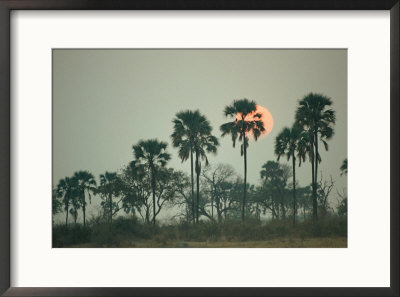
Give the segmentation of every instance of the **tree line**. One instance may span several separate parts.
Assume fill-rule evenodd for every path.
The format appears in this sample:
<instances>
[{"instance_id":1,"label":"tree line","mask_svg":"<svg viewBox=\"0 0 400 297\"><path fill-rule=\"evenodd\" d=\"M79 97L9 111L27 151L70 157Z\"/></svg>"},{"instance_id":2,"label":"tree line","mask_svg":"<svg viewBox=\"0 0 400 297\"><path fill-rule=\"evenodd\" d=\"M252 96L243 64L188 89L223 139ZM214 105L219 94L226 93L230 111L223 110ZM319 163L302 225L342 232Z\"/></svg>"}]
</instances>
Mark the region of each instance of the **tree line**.
<instances>
[{"instance_id":1,"label":"tree line","mask_svg":"<svg viewBox=\"0 0 400 297\"><path fill-rule=\"evenodd\" d=\"M319 142L328 150L328 140L334 135L335 111L330 108L333 100L321 94L310 93L299 100L293 125L282 130L276 138L274 150L278 160L266 162L260 170L261 184L257 186L247 184L247 155L250 136L256 141L265 130L261 114L257 113L257 106L255 102L247 99L234 100L232 104L225 107L224 115L230 120L220 126L221 137L230 136L234 148L239 141L241 155L243 159L243 179L238 175L229 164L209 164L208 155L217 153L219 146L218 138L212 133L212 126L205 116L198 110L189 110L178 112L172 120L173 128L171 135L172 144L182 162L190 161L190 175L167 166L171 156L167 149L167 143L156 139L141 140L132 146L133 160L120 172L106 172L99 177L100 183L96 183L94 176L89 171L77 171L72 176L61 179L53 190L53 213L65 212L65 224L69 223L69 214L77 224L78 210L82 211L83 225L86 226L86 208L93 195L100 196L103 217L111 223L114 217L122 210L126 213L139 217L146 223L156 225L156 219L162 209L168 207L175 207L180 210L174 215L196 224L201 216L217 222L230 218L245 219L251 216L260 219L261 213L270 213L273 219L286 218L291 212L294 225L299 208L304 218L311 212L313 218L317 221L319 211L323 213L328 211L329 206L327 199L334 185L334 180L327 181L318 176L318 166L321 162ZM300 166L308 159L311 165L312 176L310 186L302 188L297 185L296 176L296 166ZM293 162L291 167L278 162L282 156ZM342 172L347 174L347 158L341 166Z\"/></svg>"}]
</instances>

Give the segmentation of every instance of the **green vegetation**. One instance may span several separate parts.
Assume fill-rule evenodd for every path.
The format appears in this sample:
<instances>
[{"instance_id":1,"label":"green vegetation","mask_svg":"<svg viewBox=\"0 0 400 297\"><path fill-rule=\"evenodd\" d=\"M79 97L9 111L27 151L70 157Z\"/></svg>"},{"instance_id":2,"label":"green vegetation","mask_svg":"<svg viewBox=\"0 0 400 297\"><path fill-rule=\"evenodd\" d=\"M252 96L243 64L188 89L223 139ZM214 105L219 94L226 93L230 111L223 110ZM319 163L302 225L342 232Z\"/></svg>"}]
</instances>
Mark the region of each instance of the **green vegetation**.
<instances>
[{"instance_id":1,"label":"green vegetation","mask_svg":"<svg viewBox=\"0 0 400 297\"><path fill-rule=\"evenodd\" d=\"M336 182L332 179L324 179L321 171L318 181L318 164L322 161L319 151L319 141L328 149L327 141L334 135L335 112L328 108L332 103L331 99L323 95L310 93L300 100L292 127L283 129L276 138L274 150L277 160L266 160L260 168L250 168L259 172L261 179L258 185L247 183L247 150L250 138L257 140L265 130L261 114L257 112L256 102L247 99L235 100L232 105L225 106L224 115L233 120L220 126L221 136L230 135L234 146L237 140L241 143L241 153L244 163L244 178L237 174L230 164L210 164L207 157L209 153L216 154L220 142L212 133L212 127L206 116L197 111L188 110L179 112L174 116L171 138L173 147L178 149L178 156L182 162L190 160L190 175L167 166L172 154L168 153L168 144L157 139L139 140L133 147L133 160L120 171L101 174L98 183L89 171L77 171L72 176L61 179L53 190L53 215L65 212L65 224L53 224L53 247L347 247L347 191L337 192L340 198L335 209L331 204L329 198ZM306 161L307 156L311 164L312 178L311 184L301 187L296 179L296 168ZM87 197L90 204L95 199L100 199L100 211L88 220L86 216ZM163 221L156 218L167 208L171 216ZM343 175L347 173L347 158L339 167ZM292 161L290 166L278 162L282 156ZM82 213L82 225L78 219L78 214ZM69 214L74 218L71 224ZM224 151L221 146L218 152ZM196 196L194 189L196 183Z\"/></svg>"},{"instance_id":2,"label":"green vegetation","mask_svg":"<svg viewBox=\"0 0 400 297\"><path fill-rule=\"evenodd\" d=\"M300 221L294 229L291 220L275 220L262 224L258 219L247 219L244 223L239 220L230 219L220 223L209 221L200 221L197 225L182 221L155 227L150 224L143 224L133 217L118 217L110 226L107 221L93 220L85 229L81 224L68 226L62 225L55 226L53 230L53 247L60 247L263 247L263 245L273 247L324 247L320 244L326 244L325 247L347 247L347 222L345 217L330 216L322 218L316 226L312 220Z\"/></svg>"}]
</instances>

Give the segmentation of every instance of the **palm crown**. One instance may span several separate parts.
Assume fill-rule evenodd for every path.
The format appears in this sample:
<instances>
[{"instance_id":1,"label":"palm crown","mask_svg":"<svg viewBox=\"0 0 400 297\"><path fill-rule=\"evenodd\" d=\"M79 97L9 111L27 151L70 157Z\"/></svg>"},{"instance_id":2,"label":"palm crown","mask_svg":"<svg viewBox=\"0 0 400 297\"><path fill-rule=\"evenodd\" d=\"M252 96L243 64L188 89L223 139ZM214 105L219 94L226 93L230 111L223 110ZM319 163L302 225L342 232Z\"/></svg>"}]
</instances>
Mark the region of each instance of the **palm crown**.
<instances>
[{"instance_id":1,"label":"palm crown","mask_svg":"<svg viewBox=\"0 0 400 297\"><path fill-rule=\"evenodd\" d=\"M275 153L278 157L277 160L279 160L282 155L286 155L288 161L298 152L298 144L302 137L302 132L300 128L296 124L291 128L284 128L277 137L275 143Z\"/></svg>"},{"instance_id":2,"label":"palm crown","mask_svg":"<svg viewBox=\"0 0 400 297\"><path fill-rule=\"evenodd\" d=\"M262 114L256 113L256 103L245 98L240 100L235 100L232 105L225 107L224 111L224 115L235 119L231 122L226 123L220 126L221 131L223 136L231 134L233 144L234 148L236 141L239 137L239 141L245 141L247 147L248 145L247 136L250 132L254 137L256 141L258 138L265 130L263 123L260 119ZM243 155L244 150L242 144L241 154Z\"/></svg>"},{"instance_id":3,"label":"palm crown","mask_svg":"<svg viewBox=\"0 0 400 297\"><path fill-rule=\"evenodd\" d=\"M187 160L190 155L190 151L193 147L194 139L198 129L198 123L201 119L199 111L186 110L177 113L175 118L173 120L174 127L173 128L173 132L171 136L173 145L175 147L179 147L179 157L181 158L182 162Z\"/></svg>"},{"instance_id":4,"label":"palm crown","mask_svg":"<svg viewBox=\"0 0 400 297\"><path fill-rule=\"evenodd\" d=\"M118 184L119 180L118 176L116 172L110 172L106 171L105 173L100 175L100 186L98 187L98 191L104 194L118 195L118 193L120 188Z\"/></svg>"},{"instance_id":5,"label":"palm crown","mask_svg":"<svg viewBox=\"0 0 400 297\"><path fill-rule=\"evenodd\" d=\"M159 141L155 139L148 140L142 140L138 142L138 144L133 146L134 156L136 160L135 160L138 165L140 164L145 165L151 168L158 166L164 167L170 159L170 154L166 153L167 143Z\"/></svg>"},{"instance_id":6,"label":"palm crown","mask_svg":"<svg viewBox=\"0 0 400 297\"><path fill-rule=\"evenodd\" d=\"M334 133L332 125L335 124L336 118L334 110L325 108L332 105L332 101L330 98L323 95L322 94L310 93L303 98L299 103L299 106L296 112L296 121L298 124L300 126L310 130L313 134L319 134L320 138L324 145L327 150L328 146L326 141L332 137ZM312 140L316 142L316 139Z\"/></svg>"}]
</instances>

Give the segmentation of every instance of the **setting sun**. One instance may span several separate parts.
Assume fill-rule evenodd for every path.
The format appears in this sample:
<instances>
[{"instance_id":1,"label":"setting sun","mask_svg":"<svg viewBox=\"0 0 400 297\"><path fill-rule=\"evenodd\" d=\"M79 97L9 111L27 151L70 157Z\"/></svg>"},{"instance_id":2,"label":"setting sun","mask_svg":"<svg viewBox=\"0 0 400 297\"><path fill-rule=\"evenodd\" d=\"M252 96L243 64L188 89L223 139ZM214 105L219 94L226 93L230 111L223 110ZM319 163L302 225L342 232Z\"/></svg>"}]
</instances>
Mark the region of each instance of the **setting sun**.
<instances>
[{"instance_id":1,"label":"setting sun","mask_svg":"<svg viewBox=\"0 0 400 297\"><path fill-rule=\"evenodd\" d=\"M253 120L260 120L263 122L265 130L261 134L260 138L262 138L266 136L272 131L274 122L273 118L270 112L265 107L258 105L256 105L256 111L252 113L247 115L245 119L246 121ZM254 117L255 114L261 114L261 119L255 118ZM240 120L241 118L241 114L237 114L235 119Z\"/></svg>"}]
</instances>

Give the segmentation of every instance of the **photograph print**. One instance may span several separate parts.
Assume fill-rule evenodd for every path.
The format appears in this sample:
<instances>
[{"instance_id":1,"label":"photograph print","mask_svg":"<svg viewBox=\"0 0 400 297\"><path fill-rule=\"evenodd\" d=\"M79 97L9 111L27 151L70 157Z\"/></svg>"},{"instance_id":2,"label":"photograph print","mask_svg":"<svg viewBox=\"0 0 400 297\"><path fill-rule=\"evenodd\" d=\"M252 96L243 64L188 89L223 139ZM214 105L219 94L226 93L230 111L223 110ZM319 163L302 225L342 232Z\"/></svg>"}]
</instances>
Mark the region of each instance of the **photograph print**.
<instances>
[{"instance_id":1,"label":"photograph print","mask_svg":"<svg viewBox=\"0 0 400 297\"><path fill-rule=\"evenodd\" d=\"M347 248L347 49L52 49L52 248Z\"/></svg>"}]
</instances>

